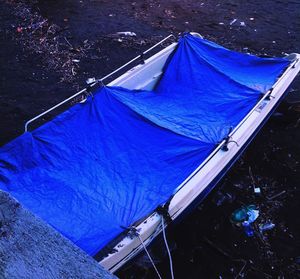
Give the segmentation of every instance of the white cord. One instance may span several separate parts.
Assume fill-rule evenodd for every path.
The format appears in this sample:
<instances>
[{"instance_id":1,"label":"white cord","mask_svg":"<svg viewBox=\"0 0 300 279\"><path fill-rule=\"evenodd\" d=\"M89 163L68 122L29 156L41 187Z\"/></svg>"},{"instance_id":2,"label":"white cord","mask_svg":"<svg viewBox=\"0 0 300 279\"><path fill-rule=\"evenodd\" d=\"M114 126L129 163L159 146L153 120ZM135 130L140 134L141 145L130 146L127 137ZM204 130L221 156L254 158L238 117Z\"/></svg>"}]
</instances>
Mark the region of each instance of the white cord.
<instances>
[{"instance_id":1,"label":"white cord","mask_svg":"<svg viewBox=\"0 0 300 279\"><path fill-rule=\"evenodd\" d=\"M138 233L137 234L137 235L147 255L155 270L159 279L163 279L162 278L155 264L148 251L142 239Z\"/></svg>"},{"instance_id":2,"label":"white cord","mask_svg":"<svg viewBox=\"0 0 300 279\"><path fill-rule=\"evenodd\" d=\"M173 268L172 258L168 244L165 231L164 221L164 217L162 216L161 215L162 222L162 226L163 236L166 247L168 253L170 265L171 278L174 279L174 275Z\"/></svg>"}]
</instances>

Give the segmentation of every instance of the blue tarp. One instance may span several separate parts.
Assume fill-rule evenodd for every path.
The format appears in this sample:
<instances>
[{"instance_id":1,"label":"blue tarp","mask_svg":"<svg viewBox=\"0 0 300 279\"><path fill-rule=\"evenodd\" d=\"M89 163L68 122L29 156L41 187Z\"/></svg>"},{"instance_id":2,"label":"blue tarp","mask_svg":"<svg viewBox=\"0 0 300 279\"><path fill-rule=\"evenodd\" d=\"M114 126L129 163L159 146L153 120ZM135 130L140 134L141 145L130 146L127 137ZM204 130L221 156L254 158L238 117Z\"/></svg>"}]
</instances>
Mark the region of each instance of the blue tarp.
<instances>
[{"instance_id":1,"label":"blue tarp","mask_svg":"<svg viewBox=\"0 0 300 279\"><path fill-rule=\"evenodd\" d=\"M180 39L177 49L166 64L164 73L159 83L153 91L137 91L116 87L104 87L82 104L77 104L36 130L24 134L0 149L0 189L9 192L33 212L39 216L88 253L93 255L130 225L147 215L169 199L174 191L229 132L230 127L235 127L256 103L262 94L270 88L289 63L286 59L277 58L262 58L230 51L206 40L187 35Z\"/></svg>"}]
</instances>

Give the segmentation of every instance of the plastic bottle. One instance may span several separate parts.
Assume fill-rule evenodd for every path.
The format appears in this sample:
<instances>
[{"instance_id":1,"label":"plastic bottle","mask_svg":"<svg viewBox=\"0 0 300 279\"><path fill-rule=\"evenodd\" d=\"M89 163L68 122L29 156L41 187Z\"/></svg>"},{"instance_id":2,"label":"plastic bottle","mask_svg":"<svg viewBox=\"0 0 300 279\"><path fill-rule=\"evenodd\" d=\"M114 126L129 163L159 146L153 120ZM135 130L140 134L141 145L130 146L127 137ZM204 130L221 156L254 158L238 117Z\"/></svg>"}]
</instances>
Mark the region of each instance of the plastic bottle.
<instances>
[{"instance_id":1,"label":"plastic bottle","mask_svg":"<svg viewBox=\"0 0 300 279\"><path fill-rule=\"evenodd\" d=\"M242 224L244 229L245 234L249 237L252 237L254 235L254 231L251 225L248 221L244 221Z\"/></svg>"}]
</instances>

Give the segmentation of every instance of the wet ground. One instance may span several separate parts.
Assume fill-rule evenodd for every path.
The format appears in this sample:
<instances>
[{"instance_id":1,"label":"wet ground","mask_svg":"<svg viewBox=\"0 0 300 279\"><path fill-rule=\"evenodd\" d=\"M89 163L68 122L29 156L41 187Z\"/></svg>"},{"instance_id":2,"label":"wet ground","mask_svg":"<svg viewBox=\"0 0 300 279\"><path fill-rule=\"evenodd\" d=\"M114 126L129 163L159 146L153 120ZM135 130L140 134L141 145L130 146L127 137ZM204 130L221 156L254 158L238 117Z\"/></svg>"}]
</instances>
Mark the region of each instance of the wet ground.
<instances>
[{"instance_id":1,"label":"wet ground","mask_svg":"<svg viewBox=\"0 0 300 279\"><path fill-rule=\"evenodd\" d=\"M174 1L111 1L105 0L83 1L32 1L0 0L0 113L0 146L22 133L25 121L74 93L78 89L84 87L86 77L102 77L170 33L178 34L183 31L197 31L207 38L235 50L259 54L280 55L291 52L300 52L300 4L300 0L257 1L215 0L197 2L188 0ZM253 142L242 157L218 186L193 213L177 226L168 231L173 258L175 278L299 278L299 213L300 155L300 78L292 86L291 93ZM259 207L260 215L254 226L272 221L276 228L262 234L255 227L255 237L248 238L241 229L230 223L231 213L241 205L254 204ZM146 257L142 255L135 263L120 270L117 275L122 278L156 278ZM164 279L169 277L168 260L162 244L158 243L151 248ZM116 32L133 31L137 36L119 37ZM253 185L261 187L262 195L253 195Z\"/></svg>"}]
</instances>

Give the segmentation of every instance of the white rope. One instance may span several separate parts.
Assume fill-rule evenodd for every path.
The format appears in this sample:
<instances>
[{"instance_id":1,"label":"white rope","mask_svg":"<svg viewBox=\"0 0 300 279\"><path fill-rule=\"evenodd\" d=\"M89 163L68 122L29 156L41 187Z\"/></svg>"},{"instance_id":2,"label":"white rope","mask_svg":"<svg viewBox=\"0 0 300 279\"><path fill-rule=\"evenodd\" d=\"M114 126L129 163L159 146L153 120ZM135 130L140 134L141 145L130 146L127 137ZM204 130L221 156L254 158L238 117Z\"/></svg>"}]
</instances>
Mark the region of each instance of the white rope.
<instances>
[{"instance_id":1,"label":"white rope","mask_svg":"<svg viewBox=\"0 0 300 279\"><path fill-rule=\"evenodd\" d=\"M159 279L163 279L162 278L155 264L148 251L142 239L139 234L138 232L137 235L147 255L155 270Z\"/></svg>"},{"instance_id":2,"label":"white rope","mask_svg":"<svg viewBox=\"0 0 300 279\"><path fill-rule=\"evenodd\" d=\"M174 279L174 275L173 268L172 258L168 244L165 231L164 218L165 217L161 216L162 222L162 226L163 236L166 247L168 253L170 265L171 278Z\"/></svg>"}]
</instances>

